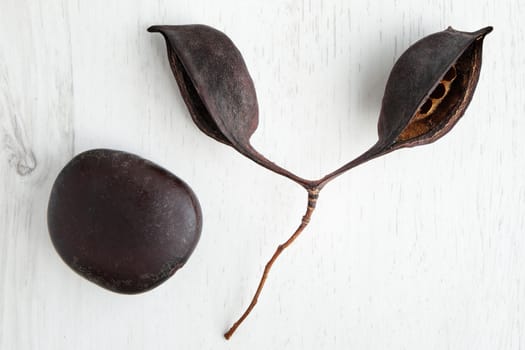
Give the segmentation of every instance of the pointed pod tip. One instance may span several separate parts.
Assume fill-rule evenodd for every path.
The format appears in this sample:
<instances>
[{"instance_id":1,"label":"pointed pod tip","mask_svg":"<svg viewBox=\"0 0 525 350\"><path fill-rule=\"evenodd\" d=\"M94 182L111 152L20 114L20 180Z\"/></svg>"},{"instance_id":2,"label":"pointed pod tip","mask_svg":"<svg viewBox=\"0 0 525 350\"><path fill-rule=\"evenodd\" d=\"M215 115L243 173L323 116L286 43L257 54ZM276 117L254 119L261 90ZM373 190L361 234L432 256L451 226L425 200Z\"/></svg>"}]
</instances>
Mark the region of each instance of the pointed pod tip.
<instances>
[{"instance_id":1,"label":"pointed pod tip","mask_svg":"<svg viewBox=\"0 0 525 350\"><path fill-rule=\"evenodd\" d=\"M462 32L469 35L474 35L477 39L481 39L485 36L491 32L492 32L493 28L492 26L488 26L473 32ZM460 32L451 26L448 26L446 30L446 31L453 32Z\"/></svg>"},{"instance_id":2,"label":"pointed pod tip","mask_svg":"<svg viewBox=\"0 0 525 350\"><path fill-rule=\"evenodd\" d=\"M488 26L486 27L481 29L473 33L475 34L479 37L477 38L481 38L493 31L493 27L492 26Z\"/></svg>"},{"instance_id":3,"label":"pointed pod tip","mask_svg":"<svg viewBox=\"0 0 525 350\"><path fill-rule=\"evenodd\" d=\"M163 33L168 27L172 27L174 26L160 25L152 25L154 26L150 26L147 30L148 32L153 33L158 32Z\"/></svg>"},{"instance_id":4,"label":"pointed pod tip","mask_svg":"<svg viewBox=\"0 0 525 350\"><path fill-rule=\"evenodd\" d=\"M159 32L160 30L159 26L158 25L155 25L151 26L146 30L151 33L155 32Z\"/></svg>"}]
</instances>

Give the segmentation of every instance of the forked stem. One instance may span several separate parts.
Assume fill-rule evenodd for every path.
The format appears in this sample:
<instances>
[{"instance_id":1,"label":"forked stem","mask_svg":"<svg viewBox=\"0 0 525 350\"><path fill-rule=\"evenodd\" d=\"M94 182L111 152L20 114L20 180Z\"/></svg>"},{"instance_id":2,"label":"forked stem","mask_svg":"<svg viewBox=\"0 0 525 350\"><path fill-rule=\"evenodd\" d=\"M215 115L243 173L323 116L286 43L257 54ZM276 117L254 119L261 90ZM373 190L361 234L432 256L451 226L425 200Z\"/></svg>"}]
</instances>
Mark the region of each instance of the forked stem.
<instances>
[{"instance_id":1,"label":"forked stem","mask_svg":"<svg viewBox=\"0 0 525 350\"><path fill-rule=\"evenodd\" d=\"M242 315L223 336L228 340L232 336L237 329L247 317L256 305L270 271L274 263L284 250L293 243L294 240L299 236L309 223L313 212L315 208L319 193L319 189L315 188L308 190L308 205L305 213L299 226L292 236L289 237L287 241L280 245L279 245L271 258L267 263L256 291L248 307Z\"/></svg>"}]
</instances>

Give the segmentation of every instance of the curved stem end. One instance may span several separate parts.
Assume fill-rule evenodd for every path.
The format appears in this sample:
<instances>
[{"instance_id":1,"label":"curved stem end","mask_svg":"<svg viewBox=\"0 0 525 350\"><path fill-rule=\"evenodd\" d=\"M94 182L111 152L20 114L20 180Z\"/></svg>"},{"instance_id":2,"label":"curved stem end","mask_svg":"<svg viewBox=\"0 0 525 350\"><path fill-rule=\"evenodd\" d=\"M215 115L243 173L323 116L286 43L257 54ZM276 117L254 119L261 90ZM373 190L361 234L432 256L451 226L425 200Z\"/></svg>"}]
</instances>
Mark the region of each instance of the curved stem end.
<instances>
[{"instance_id":1,"label":"curved stem end","mask_svg":"<svg viewBox=\"0 0 525 350\"><path fill-rule=\"evenodd\" d=\"M316 205L320 190L319 188L308 189L308 203L306 211L299 226L290 238L282 244L278 246L271 258L267 263L257 289L249 305L246 310L242 315L230 328L224 335L225 339L228 341L238 328L247 317L256 305L265 283L272 266L282 252L299 236L309 223L313 212L316 206Z\"/></svg>"}]
</instances>

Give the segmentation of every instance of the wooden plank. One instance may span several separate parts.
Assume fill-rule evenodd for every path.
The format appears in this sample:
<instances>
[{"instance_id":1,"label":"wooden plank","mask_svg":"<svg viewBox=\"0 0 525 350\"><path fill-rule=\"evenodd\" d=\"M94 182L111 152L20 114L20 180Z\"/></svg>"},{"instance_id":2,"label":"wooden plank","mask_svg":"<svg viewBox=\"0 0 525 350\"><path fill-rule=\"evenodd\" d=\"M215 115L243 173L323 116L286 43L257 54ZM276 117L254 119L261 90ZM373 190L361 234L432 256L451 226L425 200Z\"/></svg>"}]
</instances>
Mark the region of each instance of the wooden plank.
<instances>
[{"instance_id":1,"label":"wooden plank","mask_svg":"<svg viewBox=\"0 0 525 350\"><path fill-rule=\"evenodd\" d=\"M57 295L61 282L56 265L60 267L56 260L47 232L45 210L51 184L59 169L74 152L73 74L72 69L69 15L66 2L38 3L27 1L5 1L2 6L0 26L0 146L0 220L2 227L0 238L0 349L23 349L52 347L52 343L42 344L40 340L47 340L45 329L51 327L53 308L58 306L47 303L50 295Z\"/></svg>"},{"instance_id":2,"label":"wooden plank","mask_svg":"<svg viewBox=\"0 0 525 350\"><path fill-rule=\"evenodd\" d=\"M522 120L525 109L525 30L521 24L525 9L520 1L497 2L493 0L425 2L411 0L350 2L343 0L311 1L158 0L80 1L3 0L0 15L0 298L0 349L232 349L349 349L523 349L525 342L525 218L525 152L525 124ZM308 229L277 262L255 311L229 343L221 335L248 303L267 258L296 228L306 204L306 194L294 184L261 168L230 149L203 135L193 124L180 97L165 57L165 45L160 36L145 32L150 24L206 23L226 32L241 50L256 84L261 113L259 127L252 142L267 157L305 177L317 178L361 153L376 140L376 124L385 82L394 60L415 40L451 25L459 30L474 30L490 24L496 28L486 39L480 83L464 118L450 134L433 145L400 151L354 170L325 188ZM74 153L99 146L132 151L161 164L188 182L199 196L205 217L202 239L190 261L171 280L149 293L129 298L104 291L71 272L56 255L47 234L45 212L50 189L57 172Z\"/></svg>"}]
</instances>

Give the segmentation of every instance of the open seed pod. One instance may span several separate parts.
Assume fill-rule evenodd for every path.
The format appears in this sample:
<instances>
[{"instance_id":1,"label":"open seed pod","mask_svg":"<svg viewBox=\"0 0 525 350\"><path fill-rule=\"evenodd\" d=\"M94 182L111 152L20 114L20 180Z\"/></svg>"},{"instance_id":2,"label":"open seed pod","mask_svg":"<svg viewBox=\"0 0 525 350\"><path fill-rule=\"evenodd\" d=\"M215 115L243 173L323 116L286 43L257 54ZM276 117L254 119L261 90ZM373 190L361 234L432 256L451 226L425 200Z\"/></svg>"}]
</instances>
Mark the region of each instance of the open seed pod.
<instances>
[{"instance_id":1,"label":"open seed pod","mask_svg":"<svg viewBox=\"0 0 525 350\"><path fill-rule=\"evenodd\" d=\"M380 142L383 147L406 147L431 143L450 131L465 111L472 98L480 73L482 46L485 35L492 31L492 27L487 27L473 33L456 31L450 27L444 31L427 36L414 44L398 59L391 72L385 89L378 127Z\"/></svg>"},{"instance_id":2,"label":"open seed pod","mask_svg":"<svg viewBox=\"0 0 525 350\"><path fill-rule=\"evenodd\" d=\"M241 54L234 44L224 33L205 25L162 25L149 27L148 31L161 33L166 41L169 63L186 105L194 121L200 130L216 140L232 147L254 161L273 171L289 178L305 186L306 181L271 162L255 150L250 143L250 138L258 126L258 104L254 84Z\"/></svg>"},{"instance_id":3,"label":"open seed pod","mask_svg":"<svg viewBox=\"0 0 525 350\"><path fill-rule=\"evenodd\" d=\"M430 143L435 141L450 131L464 113L472 98L480 74L482 47L484 36L492 31L492 27L487 27L474 32L462 32L450 28L428 36L415 43L402 54L393 67L386 85L378 125L379 140L373 147L361 156L325 177L321 183L323 185L335 177L352 168L369 160L397 149Z\"/></svg>"}]
</instances>

